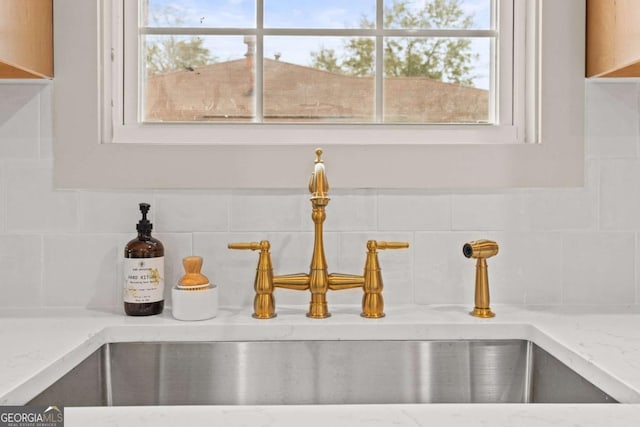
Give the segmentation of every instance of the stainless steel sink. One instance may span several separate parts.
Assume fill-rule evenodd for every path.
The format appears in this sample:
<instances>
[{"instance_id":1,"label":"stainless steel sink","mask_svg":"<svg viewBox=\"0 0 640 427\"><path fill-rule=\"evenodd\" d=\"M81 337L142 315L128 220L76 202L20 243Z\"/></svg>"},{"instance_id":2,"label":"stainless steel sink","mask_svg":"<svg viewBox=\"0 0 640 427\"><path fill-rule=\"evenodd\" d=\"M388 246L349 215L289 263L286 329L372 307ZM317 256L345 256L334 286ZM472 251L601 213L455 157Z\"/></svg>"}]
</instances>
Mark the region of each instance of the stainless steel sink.
<instances>
[{"instance_id":1,"label":"stainless steel sink","mask_svg":"<svg viewBox=\"0 0 640 427\"><path fill-rule=\"evenodd\" d=\"M616 403L612 398L533 343L521 340L479 341L388 341L309 341L114 343L105 345L32 400L29 404L61 404L67 406L194 405L364 404L433 403Z\"/></svg>"}]
</instances>

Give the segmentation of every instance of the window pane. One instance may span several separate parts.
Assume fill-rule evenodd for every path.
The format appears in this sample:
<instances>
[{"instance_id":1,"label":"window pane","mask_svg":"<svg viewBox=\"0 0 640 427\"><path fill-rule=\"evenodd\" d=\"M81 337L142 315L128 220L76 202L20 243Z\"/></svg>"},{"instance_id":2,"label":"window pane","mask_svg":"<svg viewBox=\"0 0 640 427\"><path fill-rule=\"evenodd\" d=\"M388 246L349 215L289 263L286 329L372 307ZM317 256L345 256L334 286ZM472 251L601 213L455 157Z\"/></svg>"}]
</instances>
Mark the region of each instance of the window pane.
<instances>
[{"instance_id":1,"label":"window pane","mask_svg":"<svg viewBox=\"0 0 640 427\"><path fill-rule=\"evenodd\" d=\"M384 77L384 121L390 123L488 123L492 115L489 110L490 102L490 82L492 71L490 56L491 38L401 38L385 38Z\"/></svg>"},{"instance_id":2,"label":"window pane","mask_svg":"<svg viewBox=\"0 0 640 427\"><path fill-rule=\"evenodd\" d=\"M141 0L141 20L142 26L155 27L215 27L238 28L255 27L255 1L239 1L217 0L198 1L192 0Z\"/></svg>"},{"instance_id":3,"label":"window pane","mask_svg":"<svg viewBox=\"0 0 640 427\"><path fill-rule=\"evenodd\" d=\"M143 90L142 121L263 121L267 122L434 123L489 123L496 117L490 92L493 76L492 37L382 37L383 73L376 84L376 37L327 37L309 35L317 28L338 30L358 28L375 28L376 0L327 0L323 2L264 0L264 27L286 28L288 36L245 36L179 35L180 30L160 29L141 36L143 43L141 83ZM479 29L491 27L493 0L383 0L385 28L398 29ZM150 26L179 27L255 27L256 2L251 0L141 0L143 20ZM255 52L264 53L262 70L255 70ZM257 101L262 107L260 117L255 116ZM198 30L189 30L188 34L198 34ZM376 95L376 86L384 91ZM263 93L253 93L261 86Z\"/></svg>"},{"instance_id":4,"label":"window pane","mask_svg":"<svg viewBox=\"0 0 640 427\"><path fill-rule=\"evenodd\" d=\"M492 0L385 0L384 24L385 28L398 29L491 29L491 8Z\"/></svg>"},{"instance_id":5,"label":"window pane","mask_svg":"<svg viewBox=\"0 0 640 427\"><path fill-rule=\"evenodd\" d=\"M375 113L374 96L375 83L372 64L375 59L373 47L375 40L370 38L308 37L265 37L264 82L264 109L265 121L295 122L373 122ZM354 58L338 59L342 56L341 51L352 43L366 44L369 49L367 58L368 62L367 72L357 73L343 66L343 62ZM269 57L269 52L275 52L273 57Z\"/></svg>"},{"instance_id":6,"label":"window pane","mask_svg":"<svg viewBox=\"0 0 640 427\"><path fill-rule=\"evenodd\" d=\"M361 28L361 22L375 22L375 14L376 0L329 0L319 1L291 0L287 1L279 0L264 0L264 22L265 28Z\"/></svg>"},{"instance_id":7,"label":"window pane","mask_svg":"<svg viewBox=\"0 0 640 427\"><path fill-rule=\"evenodd\" d=\"M254 116L253 84L254 80L253 56L247 52L253 52L254 41L253 37L233 36L144 36L145 55L143 81L144 94L143 121L251 121Z\"/></svg>"}]
</instances>

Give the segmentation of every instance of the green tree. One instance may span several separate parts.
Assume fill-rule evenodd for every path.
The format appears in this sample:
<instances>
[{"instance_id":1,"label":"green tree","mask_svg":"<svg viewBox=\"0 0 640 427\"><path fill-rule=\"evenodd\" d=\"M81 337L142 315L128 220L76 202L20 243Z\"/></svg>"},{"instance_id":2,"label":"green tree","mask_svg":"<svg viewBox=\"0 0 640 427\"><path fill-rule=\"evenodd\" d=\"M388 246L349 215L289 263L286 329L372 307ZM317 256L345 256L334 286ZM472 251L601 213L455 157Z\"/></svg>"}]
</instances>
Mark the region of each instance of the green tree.
<instances>
[{"instance_id":1,"label":"green tree","mask_svg":"<svg viewBox=\"0 0 640 427\"><path fill-rule=\"evenodd\" d=\"M200 37L193 36L189 37L171 35L147 36L144 47L147 73L151 75L164 73L179 70L192 70L196 67L216 62L216 58L212 56L210 51L203 44L204 40ZM148 11L147 18L150 25L157 26L177 27L184 23L184 19L176 8L167 6L159 11Z\"/></svg>"},{"instance_id":2,"label":"green tree","mask_svg":"<svg viewBox=\"0 0 640 427\"><path fill-rule=\"evenodd\" d=\"M316 68L320 68L327 71L334 72L341 72L343 71L340 65L339 65L335 50L323 48L318 52L312 52L312 56L314 57L315 65Z\"/></svg>"},{"instance_id":3,"label":"green tree","mask_svg":"<svg viewBox=\"0 0 640 427\"><path fill-rule=\"evenodd\" d=\"M384 37L384 75L396 77L420 76L467 85L473 85L472 62L479 56L472 51L470 38ZM427 0L421 9L412 8L408 0L394 0L390 7L385 7L383 20L385 28L402 29L469 29L473 23L472 16L464 14L460 0ZM342 54L339 59L335 51L323 48L317 52L312 52L312 66L329 71L337 71L356 76L371 76L375 70L375 42L373 38L352 38L344 42ZM375 28L375 23L366 17L362 17L359 24L361 28Z\"/></svg>"}]
</instances>

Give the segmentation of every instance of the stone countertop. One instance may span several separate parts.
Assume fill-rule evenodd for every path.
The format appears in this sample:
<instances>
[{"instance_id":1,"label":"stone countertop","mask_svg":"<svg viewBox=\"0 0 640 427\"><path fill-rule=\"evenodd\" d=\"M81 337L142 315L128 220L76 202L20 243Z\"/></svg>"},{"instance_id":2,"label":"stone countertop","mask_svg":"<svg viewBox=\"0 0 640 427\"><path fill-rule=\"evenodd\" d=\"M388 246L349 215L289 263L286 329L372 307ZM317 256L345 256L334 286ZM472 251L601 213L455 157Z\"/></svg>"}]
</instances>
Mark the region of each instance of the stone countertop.
<instances>
[{"instance_id":1,"label":"stone countertop","mask_svg":"<svg viewBox=\"0 0 640 427\"><path fill-rule=\"evenodd\" d=\"M392 306L387 308L387 317L380 319L364 319L359 316L359 306L332 306L333 317L320 320L306 318L306 307L279 307L278 317L268 320L252 319L248 308L221 309L215 319L197 322L181 322L172 318L169 309L157 317L127 317L117 308L111 312L78 309L20 310L0 310L0 339L3 344L0 356L0 405L22 405L105 343L109 342L164 341L374 339L410 339L414 340L457 339L529 339L625 405L523 404L469 404L264 406L122 407L84 408L65 408L65 426L168 426L179 425L268 426L329 425L333 426L376 425L438 425L467 426L472 425L517 426L574 425L587 426L640 425L640 310L636 307L577 307L521 307L495 305L497 316L492 319L477 319L468 315L468 306Z\"/></svg>"}]
</instances>

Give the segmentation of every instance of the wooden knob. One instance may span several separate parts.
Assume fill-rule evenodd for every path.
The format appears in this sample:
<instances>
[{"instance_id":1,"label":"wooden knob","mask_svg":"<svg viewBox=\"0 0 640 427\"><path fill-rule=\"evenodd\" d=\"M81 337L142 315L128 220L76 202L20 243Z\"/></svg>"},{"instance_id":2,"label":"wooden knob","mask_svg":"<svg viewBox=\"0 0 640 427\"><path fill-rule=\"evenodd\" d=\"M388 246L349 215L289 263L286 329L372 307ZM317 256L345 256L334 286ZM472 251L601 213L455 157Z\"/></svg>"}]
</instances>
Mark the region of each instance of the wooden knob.
<instances>
[{"instance_id":1,"label":"wooden knob","mask_svg":"<svg viewBox=\"0 0 640 427\"><path fill-rule=\"evenodd\" d=\"M204 275L200 273L202 267L203 261L202 257L196 256L191 256L183 258L183 266L186 274L180 279L179 284L181 286L195 286L204 285L209 283L209 279Z\"/></svg>"}]
</instances>

